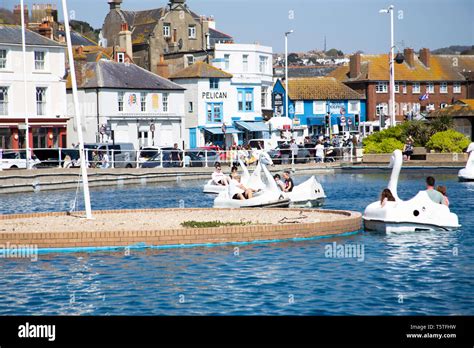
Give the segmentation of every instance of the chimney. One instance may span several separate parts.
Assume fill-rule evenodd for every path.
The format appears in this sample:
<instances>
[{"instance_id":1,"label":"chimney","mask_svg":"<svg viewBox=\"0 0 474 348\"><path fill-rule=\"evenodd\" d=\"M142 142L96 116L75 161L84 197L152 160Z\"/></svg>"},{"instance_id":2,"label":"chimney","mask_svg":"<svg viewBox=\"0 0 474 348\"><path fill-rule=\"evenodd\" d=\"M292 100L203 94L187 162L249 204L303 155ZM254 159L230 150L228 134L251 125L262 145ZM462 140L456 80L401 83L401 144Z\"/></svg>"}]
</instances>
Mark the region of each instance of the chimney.
<instances>
[{"instance_id":1,"label":"chimney","mask_svg":"<svg viewBox=\"0 0 474 348\"><path fill-rule=\"evenodd\" d=\"M21 5L15 5L14 8L13 12L15 23L15 24L20 25L21 25ZM26 28L28 28L29 20L29 14L28 7L26 4L24 7L24 13Z\"/></svg>"},{"instance_id":2,"label":"chimney","mask_svg":"<svg viewBox=\"0 0 474 348\"><path fill-rule=\"evenodd\" d=\"M352 78L357 78L361 73L361 57L360 53L357 53L350 56L350 60L349 67L350 65L349 77Z\"/></svg>"},{"instance_id":3,"label":"chimney","mask_svg":"<svg viewBox=\"0 0 474 348\"><path fill-rule=\"evenodd\" d=\"M54 40L53 32L52 27L52 23L48 21L45 21L39 25L38 29L38 33L43 36L49 39Z\"/></svg>"},{"instance_id":4,"label":"chimney","mask_svg":"<svg viewBox=\"0 0 474 348\"><path fill-rule=\"evenodd\" d=\"M158 75L165 78L169 78L170 74L169 71L169 67L167 63L165 63L163 55L160 55L160 61L157 65L157 75Z\"/></svg>"},{"instance_id":5,"label":"chimney","mask_svg":"<svg viewBox=\"0 0 474 348\"><path fill-rule=\"evenodd\" d=\"M132 59L133 59L132 35L131 31L130 31L127 23L122 23L121 28L121 30L118 35L119 35L119 46L123 49L124 49L127 55Z\"/></svg>"},{"instance_id":6,"label":"chimney","mask_svg":"<svg viewBox=\"0 0 474 348\"><path fill-rule=\"evenodd\" d=\"M121 6L122 0L112 0L108 1L110 8L110 10L120 10L121 8Z\"/></svg>"},{"instance_id":7,"label":"chimney","mask_svg":"<svg viewBox=\"0 0 474 348\"><path fill-rule=\"evenodd\" d=\"M406 63L412 68L415 66L415 57L414 50L411 48L405 48L404 51L404 55Z\"/></svg>"},{"instance_id":8,"label":"chimney","mask_svg":"<svg viewBox=\"0 0 474 348\"><path fill-rule=\"evenodd\" d=\"M430 67L430 60L431 54L429 49L427 48L423 48L420 50L419 57L421 62L428 68Z\"/></svg>"}]
</instances>

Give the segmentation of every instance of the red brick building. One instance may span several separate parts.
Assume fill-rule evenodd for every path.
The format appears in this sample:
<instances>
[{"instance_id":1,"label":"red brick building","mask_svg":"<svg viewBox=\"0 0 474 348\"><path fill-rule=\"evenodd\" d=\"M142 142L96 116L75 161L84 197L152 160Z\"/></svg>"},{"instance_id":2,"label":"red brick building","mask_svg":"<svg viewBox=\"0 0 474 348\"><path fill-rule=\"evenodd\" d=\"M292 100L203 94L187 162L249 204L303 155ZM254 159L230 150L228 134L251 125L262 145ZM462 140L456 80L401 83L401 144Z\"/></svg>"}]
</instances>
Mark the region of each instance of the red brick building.
<instances>
[{"instance_id":1,"label":"red brick building","mask_svg":"<svg viewBox=\"0 0 474 348\"><path fill-rule=\"evenodd\" d=\"M395 64L395 105L396 121L400 122L410 117L415 117L421 113L437 110L453 103L457 100L469 97L468 90L472 89L472 82L469 77L474 69L474 55L431 55L429 49L421 49L419 55L415 54L414 50L407 48L404 52L405 61L401 64ZM367 120L377 126L382 115L388 115L388 104L390 96L389 89L389 61L388 54L374 55L367 55L355 54L350 57L349 65L339 67L329 75L343 82L351 88L367 97ZM423 95L427 99L422 99Z\"/></svg>"}]
</instances>

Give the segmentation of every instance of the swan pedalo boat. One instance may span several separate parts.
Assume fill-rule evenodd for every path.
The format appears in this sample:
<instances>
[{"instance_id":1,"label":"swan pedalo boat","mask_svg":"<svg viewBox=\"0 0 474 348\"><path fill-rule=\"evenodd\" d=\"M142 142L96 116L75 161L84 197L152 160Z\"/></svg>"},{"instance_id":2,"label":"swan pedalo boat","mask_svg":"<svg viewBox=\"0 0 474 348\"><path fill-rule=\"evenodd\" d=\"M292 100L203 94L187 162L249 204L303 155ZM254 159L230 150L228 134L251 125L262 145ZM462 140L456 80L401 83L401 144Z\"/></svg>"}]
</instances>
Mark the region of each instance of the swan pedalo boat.
<instances>
[{"instance_id":1,"label":"swan pedalo boat","mask_svg":"<svg viewBox=\"0 0 474 348\"><path fill-rule=\"evenodd\" d=\"M392 173L388 187L395 199L394 202L388 201L383 208L380 201L375 202L366 207L363 217L365 230L389 233L405 232L426 231L454 230L460 228L457 215L450 212L449 207L444 205L433 202L425 191L420 191L416 196L409 200L404 201L399 198L397 192L398 181L403 161L403 156L401 150L395 150L391 159Z\"/></svg>"},{"instance_id":2,"label":"swan pedalo boat","mask_svg":"<svg viewBox=\"0 0 474 348\"><path fill-rule=\"evenodd\" d=\"M461 169L459 172L458 177L460 181L474 181L474 142L469 145L467 152L469 155L469 157L465 168Z\"/></svg>"},{"instance_id":3,"label":"swan pedalo boat","mask_svg":"<svg viewBox=\"0 0 474 348\"><path fill-rule=\"evenodd\" d=\"M322 206L326 198L326 196L321 184L313 176L305 182L295 186L292 192L284 193L291 201L290 206L295 207L318 207Z\"/></svg>"},{"instance_id":4,"label":"swan pedalo boat","mask_svg":"<svg viewBox=\"0 0 474 348\"><path fill-rule=\"evenodd\" d=\"M266 164L272 165L273 163L271 159L266 153L262 152L260 156L258 165L254 173L250 176L246 167L241 163L244 172L241 179L242 185L258 190L252 198L244 200L234 199L230 196L230 186L226 186L226 190L218 194L214 201L214 208L256 208L265 207L269 208L274 207L289 207L290 203L290 199L278 189L277 185L268 169L267 170ZM263 182L260 177L262 171L263 172L266 183Z\"/></svg>"}]
</instances>

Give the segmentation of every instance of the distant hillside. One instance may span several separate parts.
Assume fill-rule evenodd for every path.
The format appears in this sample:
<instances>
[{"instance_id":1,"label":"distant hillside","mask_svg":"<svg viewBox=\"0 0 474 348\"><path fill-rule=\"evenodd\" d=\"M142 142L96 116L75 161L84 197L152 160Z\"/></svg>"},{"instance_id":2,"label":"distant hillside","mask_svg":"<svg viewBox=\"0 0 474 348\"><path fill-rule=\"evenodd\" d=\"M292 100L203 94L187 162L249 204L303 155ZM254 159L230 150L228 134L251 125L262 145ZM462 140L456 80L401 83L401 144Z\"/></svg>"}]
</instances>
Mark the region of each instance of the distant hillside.
<instances>
[{"instance_id":1,"label":"distant hillside","mask_svg":"<svg viewBox=\"0 0 474 348\"><path fill-rule=\"evenodd\" d=\"M474 46L453 45L451 46L432 50L432 54L438 55L447 54L474 54Z\"/></svg>"},{"instance_id":2,"label":"distant hillside","mask_svg":"<svg viewBox=\"0 0 474 348\"><path fill-rule=\"evenodd\" d=\"M86 37L96 42L98 42L100 29L95 29L88 23L84 21L72 20L70 23L72 29L80 33Z\"/></svg>"}]
</instances>

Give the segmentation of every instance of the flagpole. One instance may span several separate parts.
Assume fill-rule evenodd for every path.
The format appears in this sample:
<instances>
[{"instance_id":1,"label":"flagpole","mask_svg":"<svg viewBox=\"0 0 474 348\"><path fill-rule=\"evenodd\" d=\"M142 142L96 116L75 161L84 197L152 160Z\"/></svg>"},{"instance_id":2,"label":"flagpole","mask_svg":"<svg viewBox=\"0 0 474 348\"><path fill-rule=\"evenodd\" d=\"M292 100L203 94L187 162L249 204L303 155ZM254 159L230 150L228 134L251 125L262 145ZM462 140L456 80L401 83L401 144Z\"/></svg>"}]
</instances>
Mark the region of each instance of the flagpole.
<instances>
[{"instance_id":1,"label":"flagpole","mask_svg":"<svg viewBox=\"0 0 474 348\"><path fill-rule=\"evenodd\" d=\"M394 16L393 18L394 6L392 5L389 7L391 19L391 38L390 61L390 107L391 127L394 127L396 122L395 117L395 86L394 55L395 51L394 38Z\"/></svg>"},{"instance_id":2,"label":"flagpole","mask_svg":"<svg viewBox=\"0 0 474 348\"><path fill-rule=\"evenodd\" d=\"M26 71L27 73L26 64L26 31L25 14L24 16L25 9L24 4L24 0L21 0L20 7L21 5L21 15L22 37L22 41L23 63L23 70L24 92L24 98L25 124L26 128L25 132L26 142L25 146L26 146L25 154L26 158L26 168L30 169L30 154L29 131L29 127L28 104L28 95L27 78Z\"/></svg>"},{"instance_id":3,"label":"flagpole","mask_svg":"<svg viewBox=\"0 0 474 348\"><path fill-rule=\"evenodd\" d=\"M83 187L86 216L87 219L92 219L92 215L88 180L87 165L87 161L84 150L84 144L81 120L81 115L79 105L77 84L74 60L69 23L69 20L66 0L62 0L63 13L68 55L69 63L69 67L72 85L72 90L75 114L77 131L78 133L79 149Z\"/></svg>"}]
</instances>

